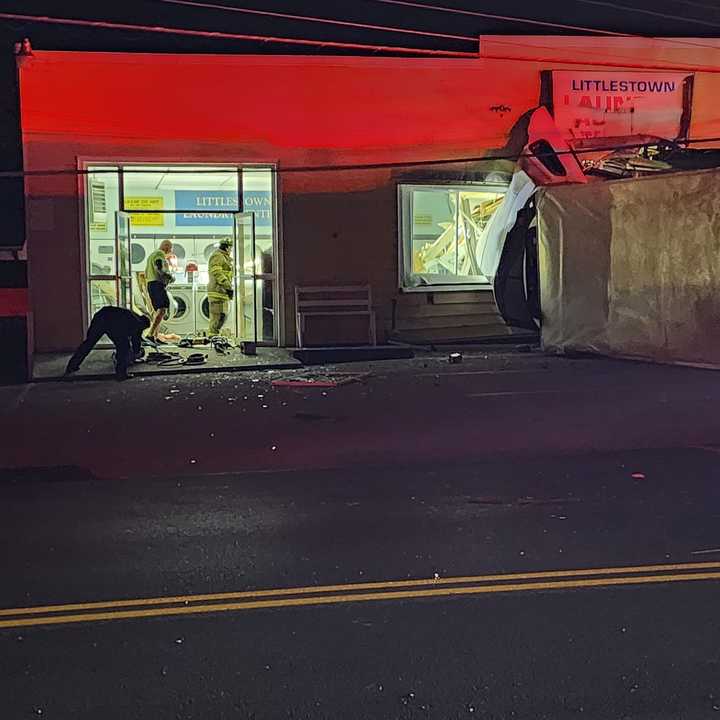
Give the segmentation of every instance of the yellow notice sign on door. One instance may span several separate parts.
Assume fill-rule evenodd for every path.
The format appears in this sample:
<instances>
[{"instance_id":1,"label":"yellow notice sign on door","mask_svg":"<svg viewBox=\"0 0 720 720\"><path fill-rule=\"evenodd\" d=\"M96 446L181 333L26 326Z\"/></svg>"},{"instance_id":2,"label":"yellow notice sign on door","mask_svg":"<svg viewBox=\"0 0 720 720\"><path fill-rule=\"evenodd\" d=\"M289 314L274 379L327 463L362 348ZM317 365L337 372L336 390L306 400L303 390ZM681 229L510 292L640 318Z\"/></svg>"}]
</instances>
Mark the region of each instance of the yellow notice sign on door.
<instances>
[{"instance_id":1,"label":"yellow notice sign on door","mask_svg":"<svg viewBox=\"0 0 720 720\"><path fill-rule=\"evenodd\" d=\"M164 201L163 197L153 196L139 196L127 197L123 198L126 211L141 210L144 212L138 213L130 212L131 223L136 226L145 226L160 227L164 225L164 217L163 213L147 212L155 210L163 210L164 206Z\"/></svg>"}]
</instances>

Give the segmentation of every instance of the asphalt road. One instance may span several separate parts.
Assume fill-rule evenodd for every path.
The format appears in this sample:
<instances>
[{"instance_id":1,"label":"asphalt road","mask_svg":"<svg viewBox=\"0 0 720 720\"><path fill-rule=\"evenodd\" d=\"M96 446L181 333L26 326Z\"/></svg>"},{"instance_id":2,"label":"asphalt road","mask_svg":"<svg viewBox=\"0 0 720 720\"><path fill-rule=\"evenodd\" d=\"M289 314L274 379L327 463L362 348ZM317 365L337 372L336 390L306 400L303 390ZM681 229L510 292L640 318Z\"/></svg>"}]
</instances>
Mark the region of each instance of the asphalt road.
<instances>
[{"instance_id":1,"label":"asphalt road","mask_svg":"<svg viewBox=\"0 0 720 720\"><path fill-rule=\"evenodd\" d=\"M380 366L366 383L321 393L279 391L260 378L239 379L238 400L227 401L228 386L208 378L165 385L90 383L1 390L20 429L36 428L29 441L44 445L31 464L71 468L4 473L0 485L0 546L3 556L0 590L0 717L5 718L570 718L712 718L720 714L720 529L715 373L614 363L497 357L449 368L432 359L412 367ZM169 416L201 403L188 425L229 438L243 402L250 416L241 439L214 457L203 442L192 468L184 461L133 463L116 448L134 446L143 435L130 419L172 386L180 397L166 401ZM11 423L4 423L4 464L23 466L27 446ZM81 424L96 428L83 457ZM274 431L276 448L265 453L261 434ZM101 474L97 458L106 451L113 463ZM183 460L191 451L172 444Z\"/></svg>"}]
</instances>

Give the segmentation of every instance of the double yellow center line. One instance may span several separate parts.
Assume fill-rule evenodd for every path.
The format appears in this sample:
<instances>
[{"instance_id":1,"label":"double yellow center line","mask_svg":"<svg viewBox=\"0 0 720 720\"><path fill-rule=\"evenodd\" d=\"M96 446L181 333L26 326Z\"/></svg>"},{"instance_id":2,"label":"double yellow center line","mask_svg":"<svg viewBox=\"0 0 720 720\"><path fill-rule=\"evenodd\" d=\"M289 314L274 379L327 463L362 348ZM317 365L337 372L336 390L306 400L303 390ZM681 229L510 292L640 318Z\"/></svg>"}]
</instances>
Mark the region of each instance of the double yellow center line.
<instances>
[{"instance_id":1,"label":"double yellow center line","mask_svg":"<svg viewBox=\"0 0 720 720\"><path fill-rule=\"evenodd\" d=\"M481 595L485 594L578 589L720 580L720 562L708 562L567 570L375 582L190 595L41 606L22 608L0 609L0 629L62 624L242 611L266 608L280 608L347 603Z\"/></svg>"}]
</instances>

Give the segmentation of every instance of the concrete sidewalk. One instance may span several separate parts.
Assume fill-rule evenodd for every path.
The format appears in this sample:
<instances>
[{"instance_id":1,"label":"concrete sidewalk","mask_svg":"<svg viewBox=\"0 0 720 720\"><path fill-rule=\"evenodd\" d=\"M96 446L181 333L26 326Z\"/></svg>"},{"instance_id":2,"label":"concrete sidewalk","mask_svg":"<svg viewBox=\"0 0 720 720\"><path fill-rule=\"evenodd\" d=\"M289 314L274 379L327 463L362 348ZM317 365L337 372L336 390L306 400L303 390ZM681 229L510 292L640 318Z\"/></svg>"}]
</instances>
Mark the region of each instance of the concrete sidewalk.
<instances>
[{"instance_id":1,"label":"concrete sidewalk","mask_svg":"<svg viewBox=\"0 0 720 720\"><path fill-rule=\"evenodd\" d=\"M341 372L371 373L362 381L336 388L276 387L272 380L317 374L315 369L233 372L165 377L138 377L128 382L44 383L0 389L0 465L6 468L74 466L104 478L133 477L423 463L502 457L512 459L529 453L710 445L720 444L720 415L711 411L720 401L715 372L605 360L549 358L539 353L466 353L463 364L450 365L446 355L430 355L412 360L345 364L323 368L321 373Z\"/></svg>"},{"instance_id":2,"label":"concrete sidewalk","mask_svg":"<svg viewBox=\"0 0 720 720\"><path fill-rule=\"evenodd\" d=\"M194 366L179 364L161 365L157 363L137 363L132 366L131 373L144 376L223 372L251 370L290 369L301 367L302 363L294 358L290 350L282 348L259 347L256 356L243 355L238 348L231 348L227 354L218 353L211 345L188 348L181 348L171 345L158 347L158 352L167 352L176 354L182 359L193 353L202 353L208 357L205 364ZM73 380L106 379L114 379L113 349L94 349L83 363L80 370L72 378ZM36 355L35 360L33 378L35 382L61 379L64 375L65 368L72 353L49 353Z\"/></svg>"},{"instance_id":3,"label":"concrete sidewalk","mask_svg":"<svg viewBox=\"0 0 720 720\"><path fill-rule=\"evenodd\" d=\"M276 370L289 370L306 366L325 366L337 362L375 362L388 359L412 359L416 350L406 346L356 346L296 349L272 347L258 347L255 355L245 355L236 347L231 347L224 353L220 353L211 345L202 345L185 348L170 344L157 347L157 351L178 357L166 364L157 362L141 362L133 365L131 373L144 376L159 376L228 372ZM71 380L114 379L113 348L93 349L78 372L72 376ZM64 372L72 353L49 353L36 355L33 377L34 382L64 379ZM198 365L185 364L185 359L192 354L203 354L207 361ZM146 352L155 352L150 348L146 348Z\"/></svg>"}]
</instances>

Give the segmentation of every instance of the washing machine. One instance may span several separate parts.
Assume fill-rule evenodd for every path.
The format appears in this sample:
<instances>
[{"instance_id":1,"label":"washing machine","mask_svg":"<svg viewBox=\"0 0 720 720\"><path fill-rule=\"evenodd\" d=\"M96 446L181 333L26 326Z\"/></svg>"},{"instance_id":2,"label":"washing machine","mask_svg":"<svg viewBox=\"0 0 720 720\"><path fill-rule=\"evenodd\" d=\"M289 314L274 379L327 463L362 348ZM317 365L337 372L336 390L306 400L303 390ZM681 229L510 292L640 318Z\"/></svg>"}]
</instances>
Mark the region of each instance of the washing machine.
<instances>
[{"instance_id":1,"label":"washing machine","mask_svg":"<svg viewBox=\"0 0 720 720\"><path fill-rule=\"evenodd\" d=\"M147 258L153 250L152 245L152 241L133 238L131 240L131 266L133 272L140 272L145 270Z\"/></svg>"},{"instance_id":2,"label":"washing machine","mask_svg":"<svg viewBox=\"0 0 720 720\"><path fill-rule=\"evenodd\" d=\"M176 256L180 265L193 251L193 242L191 239L189 243L184 239L176 239L172 241L173 243L173 252Z\"/></svg>"},{"instance_id":3,"label":"washing machine","mask_svg":"<svg viewBox=\"0 0 720 720\"><path fill-rule=\"evenodd\" d=\"M170 239L174 246L170 254L174 255L177 263L177 267L182 271L184 268L189 255L193 255L193 243L191 239L189 243L183 239Z\"/></svg>"},{"instance_id":4,"label":"washing machine","mask_svg":"<svg viewBox=\"0 0 720 720\"><path fill-rule=\"evenodd\" d=\"M203 258L205 263L207 264L212 254L218 249L219 245L217 241L198 240L196 244L196 252Z\"/></svg>"},{"instance_id":5,"label":"washing machine","mask_svg":"<svg viewBox=\"0 0 720 720\"><path fill-rule=\"evenodd\" d=\"M112 238L91 243L90 250L91 273L97 275L112 275L116 273L115 262L115 242ZM154 249L154 240L139 238L132 238L130 249L131 268L133 272L144 271L147 259Z\"/></svg>"},{"instance_id":6,"label":"washing machine","mask_svg":"<svg viewBox=\"0 0 720 720\"><path fill-rule=\"evenodd\" d=\"M113 238L108 238L91 242L90 245L90 273L93 275L115 275L115 242Z\"/></svg>"},{"instance_id":7,"label":"washing machine","mask_svg":"<svg viewBox=\"0 0 720 720\"><path fill-rule=\"evenodd\" d=\"M210 318L209 309L209 302L206 285L198 285L196 294L197 306L198 332L208 332ZM236 332L235 321L236 305L235 301L229 302L228 316L225 321L223 328L224 334L228 334L234 337Z\"/></svg>"},{"instance_id":8,"label":"washing machine","mask_svg":"<svg viewBox=\"0 0 720 720\"><path fill-rule=\"evenodd\" d=\"M193 292L192 285L188 284L172 283L167 289L170 300L170 310L167 318L162 325L163 331L180 335L181 337L196 332L196 320L199 328L202 328L203 322L200 316L196 314L197 301L193 303Z\"/></svg>"},{"instance_id":9,"label":"washing machine","mask_svg":"<svg viewBox=\"0 0 720 720\"><path fill-rule=\"evenodd\" d=\"M131 263L133 272L144 272L146 268L147 258L159 247L160 243L164 238L132 236L131 241ZM176 257L178 262L178 266L184 266L184 262L187 255L193 253L192 242L190 248L187 247L188 243L182 239L178 240L172 238L168 238L173 244L173 253Z\"/></svg>"}]
</instances>

